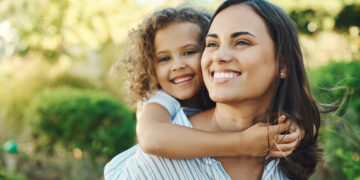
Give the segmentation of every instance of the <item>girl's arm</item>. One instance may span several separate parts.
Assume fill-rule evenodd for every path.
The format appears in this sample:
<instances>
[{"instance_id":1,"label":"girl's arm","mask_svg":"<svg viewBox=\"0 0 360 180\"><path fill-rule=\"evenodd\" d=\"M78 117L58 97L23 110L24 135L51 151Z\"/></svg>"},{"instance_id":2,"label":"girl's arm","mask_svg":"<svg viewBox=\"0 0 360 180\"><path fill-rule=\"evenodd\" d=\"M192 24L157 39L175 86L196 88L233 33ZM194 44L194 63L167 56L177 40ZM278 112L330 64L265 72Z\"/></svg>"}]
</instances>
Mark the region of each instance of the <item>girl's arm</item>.
<instances>
[{"instance_id":1,"label":"girl's arm","mask_svg":"<svg viewBox=\"0 0 360 180\"><path fill-rule=\"evenodd\" d=\"M289 128L289 123L282 123L278 125L268 126L264 126L257 124L241 132L208 132L182 126L171 124L171 117L166 108L159 104L155 103L148 103L144 107L137 124L137 135L140 146L144 152L168 158L191 158L211 156L214 157L227 156L251 155L255 156L260 154L265 155L269 145L268 138L268 134L272 137L281 133ZM291 137L287 139L290 141Z\"/></svg>"}]
</instances>

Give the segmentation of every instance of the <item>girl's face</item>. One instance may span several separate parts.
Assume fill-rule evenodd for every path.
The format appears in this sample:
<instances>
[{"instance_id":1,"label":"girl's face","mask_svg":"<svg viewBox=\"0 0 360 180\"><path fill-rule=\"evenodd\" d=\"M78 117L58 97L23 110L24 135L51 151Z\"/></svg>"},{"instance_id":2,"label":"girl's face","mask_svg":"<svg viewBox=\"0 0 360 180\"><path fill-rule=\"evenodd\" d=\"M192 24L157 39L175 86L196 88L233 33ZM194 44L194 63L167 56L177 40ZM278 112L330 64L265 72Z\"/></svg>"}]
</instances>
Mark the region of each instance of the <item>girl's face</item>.
<instances>
[{"instance_id":1,"label":"girl's face","mask_svg":"<svg viewBox=\"0 0 360 180\"><path fill-rule=\"evenodd\" d=\"M247 5L240 4L231 6L223 10L216 16L211 25L206 38L206 45L201 62L204 79L205 84L209 92L211 99L217 102L236 102L254 100L266 106L266 102L270 102L274 90L274 80L277 73L277 65L275 59L274 48L274 44L268 32L265 24L261 17L259 16Z\"/></svg>"},{"instance_id":2,"label":"girl's face","mask_svg":"<svg viewBox=\"0 0 360 180\"><path fill-rule=\"evenodd\" d=\"M186 22L175 22L156 32L154 41L156 61L155 66L157 79L162 89L171 95L181 100L186 100L194 97L200 90L202 83L203 84L200 63L201 54L200 39L200 27L194 23Z\"/></svg>"}]
</instances>

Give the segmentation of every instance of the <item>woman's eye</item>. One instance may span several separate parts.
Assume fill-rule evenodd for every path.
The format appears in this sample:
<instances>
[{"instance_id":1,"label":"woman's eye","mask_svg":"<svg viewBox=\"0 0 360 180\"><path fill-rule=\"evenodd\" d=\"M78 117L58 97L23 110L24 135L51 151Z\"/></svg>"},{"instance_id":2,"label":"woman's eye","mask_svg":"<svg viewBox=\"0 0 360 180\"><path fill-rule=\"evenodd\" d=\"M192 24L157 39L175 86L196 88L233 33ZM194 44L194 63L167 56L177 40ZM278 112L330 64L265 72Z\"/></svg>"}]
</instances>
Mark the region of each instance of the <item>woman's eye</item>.
<instances>
[{"instance_id":1,"label":"woman's eye","mask_svg":"<svg viewBox=\"0 0 360 180\"><path fill-rule=\"evenodd\" d=\"M182 55L186 56L196 53L197 51L192 50L188 50Z\"/></svg>"},{"instance_id":2,"label":"woman's eye","mask_svg":"<svg viewBox=\"0 0 360 180\"><path fill-rule=\"evenodd\" d=\"M218 45L214 44L216 43L210 42L206 44L206 47L216 47Z\"/></svg>"},{"instance_id":3,"label":"woman's eye","mask_svg":"<svg viewBox=\"0 0 360 180\"><path fill-rule=\"evenodd\" d=\"M239 46L238 45L240 46L245 45L252 45L248 42L244 41L239 41L235 43L235 46Z\"/></svg>"},{"instance_id":4,"label":"woman's eye","mask_svg":"<svg viewBox=\"0 0 360 180\"><path fill-rule=\"evenodd\" d=\"M170 57L163 57L159 59L159 62L167 61L170 60Z\"/></svg>"}]
</instances>

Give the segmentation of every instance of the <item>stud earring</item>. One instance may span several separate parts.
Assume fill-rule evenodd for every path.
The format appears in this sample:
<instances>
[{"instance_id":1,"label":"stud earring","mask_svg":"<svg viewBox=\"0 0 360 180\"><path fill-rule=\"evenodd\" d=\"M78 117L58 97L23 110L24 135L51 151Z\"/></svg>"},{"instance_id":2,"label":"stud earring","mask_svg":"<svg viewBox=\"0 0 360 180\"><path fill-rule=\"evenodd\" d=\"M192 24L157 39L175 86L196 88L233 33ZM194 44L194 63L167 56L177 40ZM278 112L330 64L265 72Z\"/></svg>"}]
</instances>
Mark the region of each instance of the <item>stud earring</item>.
<instances>
[{"instance_id":1,"label":"stud earring","mask_svg":"<svg viewBox=\"0 0 360 180\"><path fill-rule=\"evenodd\" d=\"M284 78L285 74L286 73L282 72L280 74L280 78Z\"/></svg>"}]
</instances>

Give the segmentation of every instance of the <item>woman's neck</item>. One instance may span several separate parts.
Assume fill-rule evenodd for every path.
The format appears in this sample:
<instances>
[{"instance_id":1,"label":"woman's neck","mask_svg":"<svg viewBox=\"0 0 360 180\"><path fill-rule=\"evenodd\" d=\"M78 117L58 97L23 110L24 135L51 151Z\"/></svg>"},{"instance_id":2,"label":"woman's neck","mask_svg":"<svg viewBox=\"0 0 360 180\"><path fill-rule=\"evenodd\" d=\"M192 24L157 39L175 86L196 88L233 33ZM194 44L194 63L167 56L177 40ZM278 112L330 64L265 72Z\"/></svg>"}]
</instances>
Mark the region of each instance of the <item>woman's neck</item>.
<instances>
[{"instance_id":1,"label":"woman's neck","mask_svg":"<svg viewBox=\"0 0 360 180\"><path fill-rule=\"evenodd\" d=\"M248 101L249 102L244 102L233 104L217 103L213 114L211 119L216 126L218 131L241 131L246 129L254 124L254 120L258 117L264 115L267 109L267 103L260 102Z\"/></svg>"},{"instance_id":2,"label":"woman's neck","mask_svg":"<svg viewBox=\"0 0 360 180\"><path fill-rule=\"evenodd\" d=\"M236 132L242 131L248 128L254 124L254 120L258 117L264 115L268 107L268 103L260 102L249 101L235 104L231 104L217 103L213 113L211 121L214 125L213 127L217 128L217 131L238 131ZM232 179L261 179L265 163L265 157L239 156L237 157L220 157L216 158L222 165L225 170Z\"/></svg>"}]
</instances>

